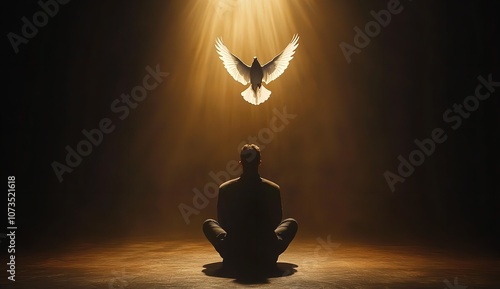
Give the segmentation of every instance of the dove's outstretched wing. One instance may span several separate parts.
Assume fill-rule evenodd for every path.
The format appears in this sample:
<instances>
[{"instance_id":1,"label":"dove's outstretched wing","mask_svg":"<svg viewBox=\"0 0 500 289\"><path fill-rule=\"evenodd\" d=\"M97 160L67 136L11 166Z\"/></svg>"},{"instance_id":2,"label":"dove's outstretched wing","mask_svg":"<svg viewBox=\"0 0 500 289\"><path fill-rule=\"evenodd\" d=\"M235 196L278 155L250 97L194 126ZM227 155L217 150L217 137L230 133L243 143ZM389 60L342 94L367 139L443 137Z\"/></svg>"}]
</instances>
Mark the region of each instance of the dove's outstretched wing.
<instances>
[{"instance_id":1,"label":"dove's outstretched wing","mask_svg":"<svg viewBox=\"0 0 500 289\"><path fill-rule=\"evenodd\" d=\"M250 67L243 62L229 51L220 38L217 38L216 43L216 48L221 60L222 60L225 67L230 75L237 81L245 85L250 82Z\"/></svg>"},{"instance_id":2,"label":"dove's outstretched wing","mask_svg":"<svg viewBox=\"0 0 500 289\"><path fill-rule=\"evenodd\" d=\"M286 48L279 54L270 61L263 66L263 73L264 71L263 81L267 84L279 77L285 70L288 66L290 61L293 57L295 50L298 46L298 41L299 37L296 33Z\"/></svg>"}]
</instances>

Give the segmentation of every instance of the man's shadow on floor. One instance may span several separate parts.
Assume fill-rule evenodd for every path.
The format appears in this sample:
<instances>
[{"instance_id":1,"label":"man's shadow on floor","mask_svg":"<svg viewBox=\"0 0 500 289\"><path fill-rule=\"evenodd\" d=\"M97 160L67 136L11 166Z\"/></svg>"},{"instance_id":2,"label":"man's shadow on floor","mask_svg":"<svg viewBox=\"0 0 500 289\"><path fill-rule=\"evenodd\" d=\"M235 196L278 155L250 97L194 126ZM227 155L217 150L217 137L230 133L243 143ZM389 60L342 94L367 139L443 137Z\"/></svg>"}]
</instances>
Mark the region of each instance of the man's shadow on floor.
<instances>
[{"instance_id":1,"label":"man's shadow on floor","mask_svg":"<svg viewBox=\"0 0 500 289\"><path fill-rule=\"evenodd\" d=\"M235 279L235 283L246 284L258 284L269 283L268 278L276 278L290 276L297 272L296 267L297 269L298 265L290 263L278 262L276 270L270 271L259 275L238 273L227 270L223 268L223 262L212 263L203 265L204 269L202 271L205 275L214 277L229 278Z\"/></svg>"}]
</instances>

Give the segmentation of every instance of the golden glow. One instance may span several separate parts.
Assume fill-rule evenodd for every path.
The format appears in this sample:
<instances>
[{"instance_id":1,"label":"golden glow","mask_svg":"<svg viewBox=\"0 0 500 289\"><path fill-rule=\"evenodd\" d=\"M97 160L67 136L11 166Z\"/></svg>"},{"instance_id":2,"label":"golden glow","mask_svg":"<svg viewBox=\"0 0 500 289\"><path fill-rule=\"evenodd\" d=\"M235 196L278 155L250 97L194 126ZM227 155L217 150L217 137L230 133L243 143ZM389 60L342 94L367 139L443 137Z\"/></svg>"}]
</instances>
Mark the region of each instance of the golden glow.
<instances>
[{"instance_id":1,"label":"golden glow","mask_svg":"<svg viewBox=\"0 0 500 289\"><path fill-rule=\"evenodd\" d=\"M310 56L314 54L312 47L306 44L312 39L318 39L311 21L315 14L313 1L257 0L226 0L222 1L210 0L198 0L196 1L182 1L170 8L180 12L176 16L176 25L170 25L169 38L164 40L164 51L176 51L175 55L165 55L165 66L171 74L164 92L172 101L164 106L180 105L179 114L173 121L173 115L167 116L158 108L159 115L154 119L155 123L175 122L175 126L169 127L170 132L174 131L176 135L175 139L169 139L169 149L179 152L168 158L166 167L171 167L173 163L178 164L208 161L194 158L192 153L200 148L191 140L195 135L198 142L209 142L208 147L223 143L232 148L223 147L218 149L226 152L218 157L214 156L214 162L218 159L223 167L228 160L237 157L237 144L251 135L255 135L259 129L266 127L273 116L273 108L281 109L285 106L292 108L312 101L302 96L314 94L317 87L314 77L307 77L310 73L303 69L313 62ZM255 55L262 65L269 61L287 46L296 32L300 35L299 46L285 73L265 87L272 91L270 99L257 107L246 102L239 94L247 88L236 81L228 74L216 51L215 40L220 36L229 50L250 66ZM209 166L207 172L214 168ZM307 79L307 84L302 79Z\"/></svg>"},{"instance_id":2,"label":"golden glow","mask_svg":"<svg viewBox=\"0 0 500 289\"><path fill-rule=\"evenodd\" d=\"M207 101L217 101L222 109L227 110L224 104L229 105L234 101L242 102L240 94L246 87L234 81L224 68L221 61L215 51L214 45L216 37L222 37L226 46L243 61L250 66L254 56L258 57L261 64L265 64L285 48L295 33L300 33L299 28L296 23L294 10L301 10L301 5L309 4L308 0L302 2L257 0L249 1L243 0L205 1L189 1L184 13L186 24L184 31L188 31L184 39L187 47L191 47L194 51L193 58L190 64L190 79L197 84L191 96L194 104L203 104ZM267 87L274 93L270 97L285 97L279 93L286 92L281 89L287 84L297 83L299 77L298 68L299 63L298 59L305 57L299 44L297 52L285 74ZM299 5L295 9L291 7L295 5Z\"/></svg>"},{"instance_id":3,"label":"golden glow","mask_svg":"<svg viewBox=\"0 0 500 289\"><path fill-rule=\"evenodd\" d=\"M165 211L165 220L184 228L185 224L177 208L178 203L191 204L194 189L203 191L206 184L213 181L207 174L225 170L227 163L238 158L238 144L258 135L262 129L268 128L275 109L297 115L295 119L274 135L269 143L256 142L264 146L261 174L280 183L287 194L315 190L318 182L316 173L302 176L302 165L310 170L323 170L333 163L345 164L353 161L355 148L349 136L351 123L347 122L345 104L353 90L345 85L343 73L338 67L347 64L337 45L352 36L350 30L341 31L339 27L349 10L332 1L260 0L237 1L231 0L181 0L172 2L166 7L165 32L158 48L162 69L170 73L165 82L147 101L155 102L155 108L148 111L135 140L138 144L134 149L146 163L145 175L153 180L150 189L165 192L156 203L159 210ZM246 87L234 80L227 72L215 49L216 38L221 36L230 51L249 65L255 55L263 65L286 47L295 33L300 35L298 48L286 71L278 78L266 86L272 93L269 100L257 106L247 103L240 94ZM314 206L325 201L303 196L302 204ZM201 213L211 215L215 210L215 199ZM314 219L323 217L321 211L313 214ZM163 210L166 203L172 205L173 210ZM203 218L201 214L193 217Z\"/></svg>"}]
</instances>

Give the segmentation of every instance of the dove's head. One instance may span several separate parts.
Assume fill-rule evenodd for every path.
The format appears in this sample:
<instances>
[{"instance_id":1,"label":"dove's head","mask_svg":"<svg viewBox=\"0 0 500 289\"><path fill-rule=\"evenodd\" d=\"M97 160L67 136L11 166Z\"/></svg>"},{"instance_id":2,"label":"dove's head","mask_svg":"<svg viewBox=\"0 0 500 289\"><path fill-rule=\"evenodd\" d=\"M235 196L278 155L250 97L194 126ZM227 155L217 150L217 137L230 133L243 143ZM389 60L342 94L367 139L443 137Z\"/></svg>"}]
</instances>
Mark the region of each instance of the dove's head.
<instances>
[{"instance_id":1,"label":"dove's head","mask_svg":"<svg viewBox=\"0 0 500 289\"><path fill-rule=\"evenodd\" d=\"M256 56L254 56L253 59L253 65L260 65L260 64Z\"/></svg>"}]
</instances>

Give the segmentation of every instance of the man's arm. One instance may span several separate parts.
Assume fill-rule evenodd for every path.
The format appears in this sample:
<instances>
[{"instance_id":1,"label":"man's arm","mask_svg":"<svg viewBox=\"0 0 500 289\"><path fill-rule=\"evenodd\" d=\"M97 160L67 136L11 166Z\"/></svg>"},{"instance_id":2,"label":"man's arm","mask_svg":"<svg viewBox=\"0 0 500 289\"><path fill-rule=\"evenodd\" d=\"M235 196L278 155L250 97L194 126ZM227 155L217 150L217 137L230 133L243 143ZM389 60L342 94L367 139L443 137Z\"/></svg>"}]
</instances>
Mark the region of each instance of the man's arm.
<instances>
[{"instance_id":1,"label":"man's arm","mask_svg":"<svg viewBox=\"0 0 500 289\"><path fill-rule=\"evenodd\" d=\"M223 187L219 187L218 197L217 206L217 218L219 223L223 228L227 225L226 222L227 202L226 200L225 202L225 191Z\"/></svg>"},{"instance_id":2,"label":"man's arm","mask_svg":"<svg viewBox=\"0 0 500 289\"><path fill-rule=\"evenodd\" d=\"M265 210L264 214L266 217L266 221L270 227L274 230L280 223L282 219L282 208L280 192L280 187L276 184L270 181L266 180L264 182L263 198L265 199Z\"/></svg>"},{"instance_id":3,"label":"man's arm","mask_svg":"<svg viewBox=\"0 0 500 289\"><path fill-rule=\"evenodd\" d=\"M279 225L282 219L282 207L280 191L279 185L275 190L274 194L272 195L274 196L273 201L273 212L275 212L272 216L272 220L276 227Z\"/></svg>"}]
</instances>

